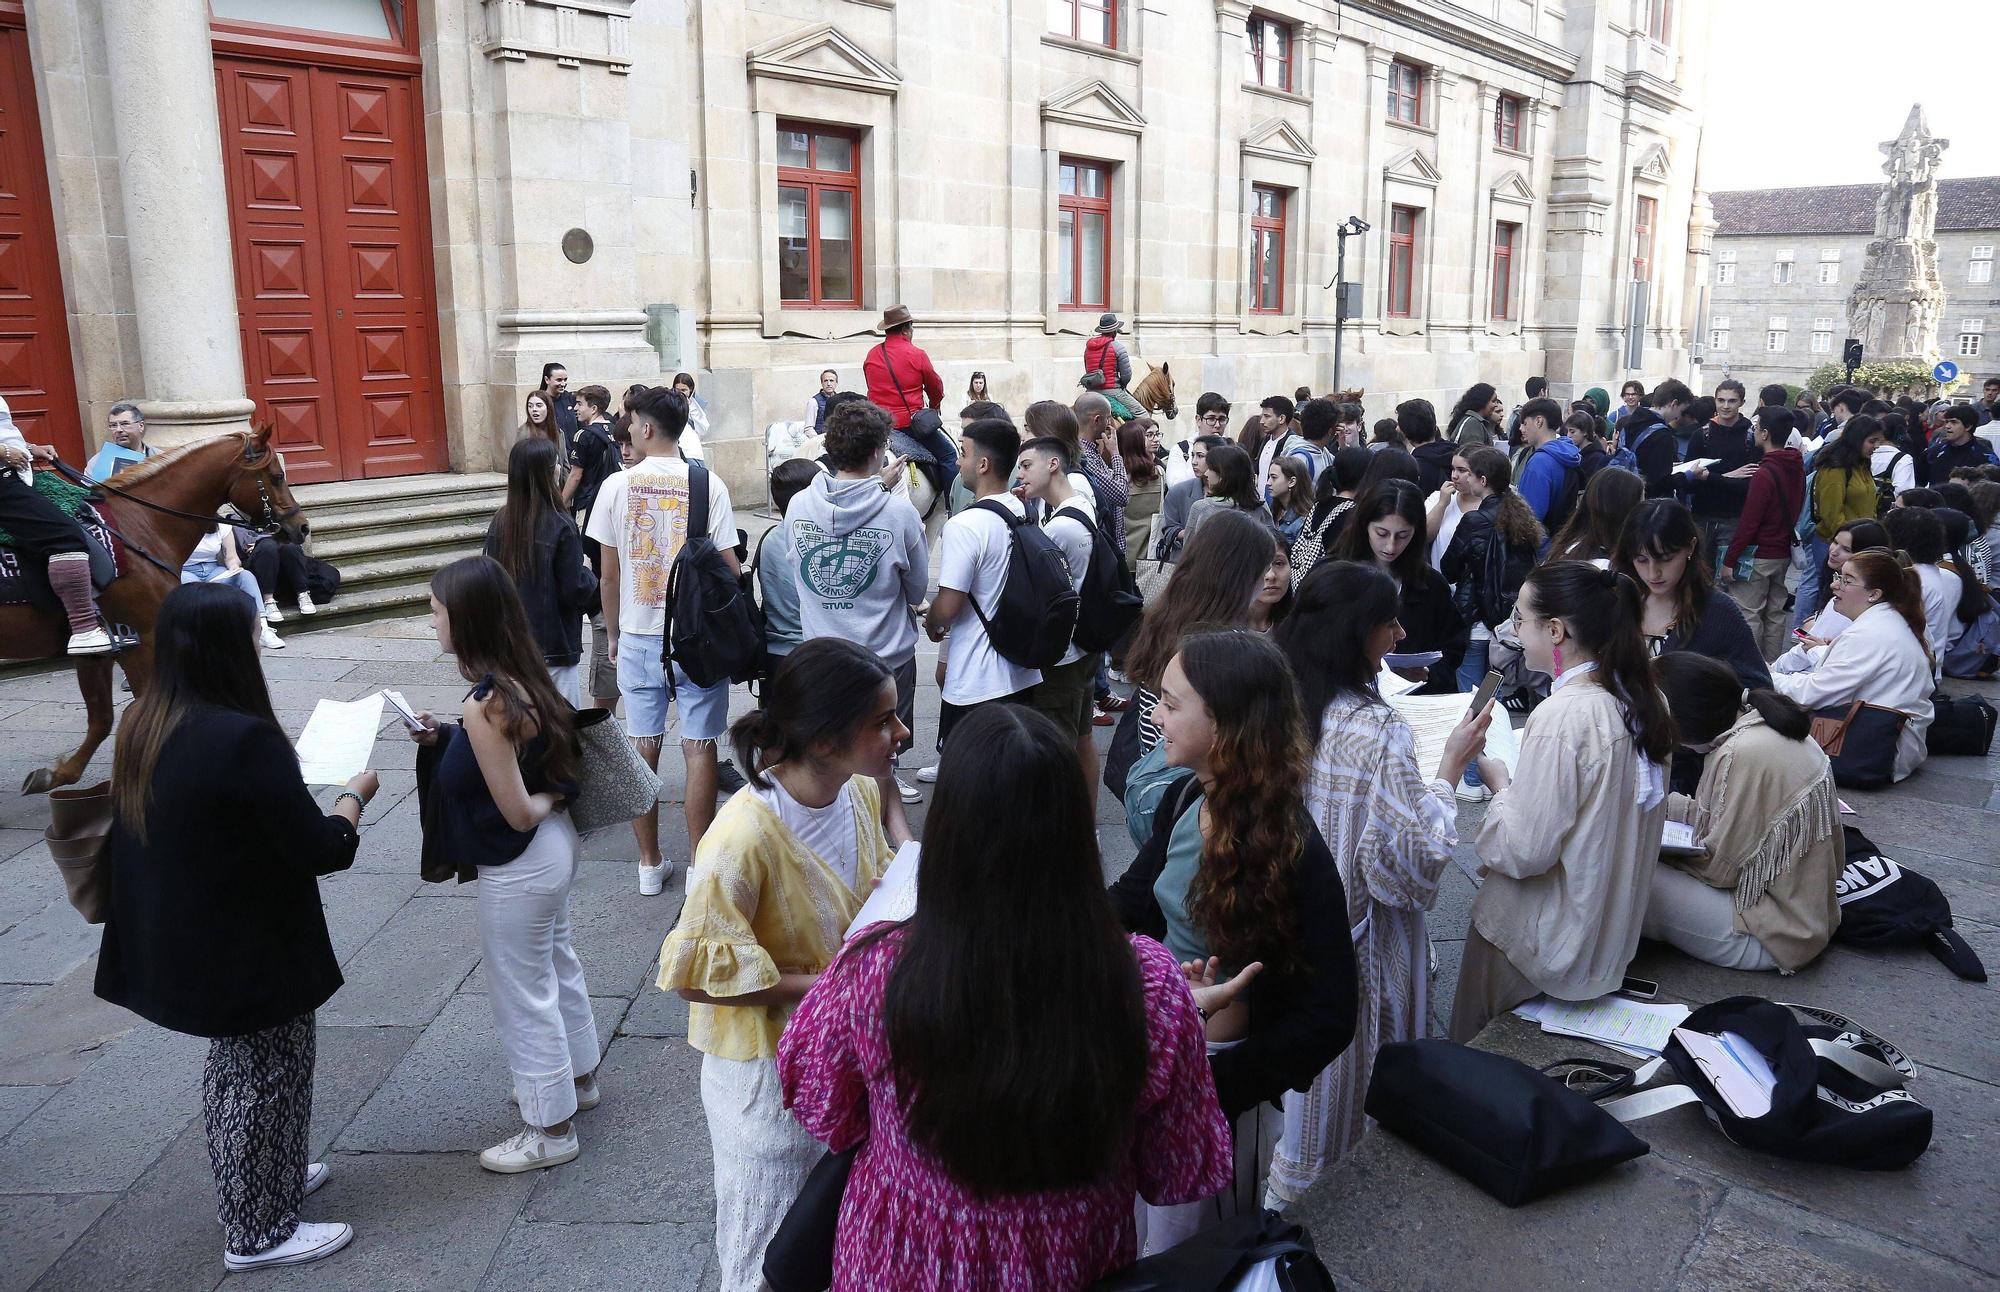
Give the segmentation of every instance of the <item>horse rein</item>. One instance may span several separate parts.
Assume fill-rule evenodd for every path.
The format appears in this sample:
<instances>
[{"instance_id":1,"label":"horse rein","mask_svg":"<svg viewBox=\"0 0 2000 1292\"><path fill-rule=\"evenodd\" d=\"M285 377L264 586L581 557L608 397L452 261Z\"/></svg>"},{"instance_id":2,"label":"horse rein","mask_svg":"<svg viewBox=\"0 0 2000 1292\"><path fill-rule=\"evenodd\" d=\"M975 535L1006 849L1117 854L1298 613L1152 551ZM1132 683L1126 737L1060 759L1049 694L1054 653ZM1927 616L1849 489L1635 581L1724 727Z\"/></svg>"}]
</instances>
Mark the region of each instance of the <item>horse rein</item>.
<instances>
[{"instance_id":1,"label":"horse rein","mask_svg":"<svg viewBox=\"0 0 2000 1292\"><path fill-rule=\"evenodd\" d=\"M95 480L59 458L50 459L58 474L78 486L96 493L109 494L151 511L199 523L210 528L220 522L248 529L260 535L277 533L287 521L303 514L303 508L295 506L280 515L274 507L263 474L258 475L257 485L264 515L263 522L253 521L236 509L217 515L201 515L180 510L139 497L106 482Z\"/></svg>"}]
</instances>

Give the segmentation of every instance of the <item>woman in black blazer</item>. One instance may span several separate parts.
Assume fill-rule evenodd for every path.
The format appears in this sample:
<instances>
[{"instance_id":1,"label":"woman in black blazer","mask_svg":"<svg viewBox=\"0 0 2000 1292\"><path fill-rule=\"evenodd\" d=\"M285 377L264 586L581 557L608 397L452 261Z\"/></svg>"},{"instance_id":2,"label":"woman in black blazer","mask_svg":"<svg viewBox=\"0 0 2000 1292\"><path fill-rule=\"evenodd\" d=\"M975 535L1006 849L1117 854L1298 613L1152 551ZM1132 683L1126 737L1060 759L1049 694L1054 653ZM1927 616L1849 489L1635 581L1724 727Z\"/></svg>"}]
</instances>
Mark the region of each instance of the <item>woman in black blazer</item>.
<instances>
[{"instance_id":1,"label":"woman in black blazer","mask_svg":"<svg viewBox=\"0 0 2000 1292\"><path fill-rule=\"evenodd\" d=\"M228 1269L304 1263L336 1252L353 1238L350 1225L301 1223L300 1199L326 1179L327 1167L306 1162L315 1046L313 1012L343 984L324 921L316 876L348 868L356 855L359 813L378 788L373 771L358 773L324 814L301 778L296 756L273 715L255 644L261 622L240 593L222 585L185 584L165 599L155 627L153 682L118 726L114 764L115 821L107 844L112 880L96 982L96 994L170 1030L212 1038L204 1075L204 1109Z\"/></svg>"}]
</instances>

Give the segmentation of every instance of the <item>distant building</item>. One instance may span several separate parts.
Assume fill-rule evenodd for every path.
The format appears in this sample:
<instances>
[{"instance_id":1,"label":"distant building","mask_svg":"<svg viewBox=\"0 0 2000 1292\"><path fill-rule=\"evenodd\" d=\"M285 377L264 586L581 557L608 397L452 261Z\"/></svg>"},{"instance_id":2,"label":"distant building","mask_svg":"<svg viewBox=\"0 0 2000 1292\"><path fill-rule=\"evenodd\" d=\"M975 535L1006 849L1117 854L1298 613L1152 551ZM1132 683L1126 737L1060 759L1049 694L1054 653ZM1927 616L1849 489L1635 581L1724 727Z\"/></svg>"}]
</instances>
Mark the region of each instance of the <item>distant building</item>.
<instances>
[{"instance_id":1,"label":"distant building","mask_svg":"<svg viewBox=\"0 0 2000 1292\"><path fill-rule=\"evenodd\" d=\"M1713 241L1704 377L1709 382L1730 374L1751 384L1770 379L1801 385L1816 368L1838 360L1847 331L1847 301L1873 233L1880 183L1793 189L1717 192L1711 195L1717 227ZM1938 180L1937 262L1946 298L1939 330L1939 353L1975 380L2000 372L2000 283L1995 280L1996 245L2000 245L2000 176Z\"/></svg>"}]
</instances>

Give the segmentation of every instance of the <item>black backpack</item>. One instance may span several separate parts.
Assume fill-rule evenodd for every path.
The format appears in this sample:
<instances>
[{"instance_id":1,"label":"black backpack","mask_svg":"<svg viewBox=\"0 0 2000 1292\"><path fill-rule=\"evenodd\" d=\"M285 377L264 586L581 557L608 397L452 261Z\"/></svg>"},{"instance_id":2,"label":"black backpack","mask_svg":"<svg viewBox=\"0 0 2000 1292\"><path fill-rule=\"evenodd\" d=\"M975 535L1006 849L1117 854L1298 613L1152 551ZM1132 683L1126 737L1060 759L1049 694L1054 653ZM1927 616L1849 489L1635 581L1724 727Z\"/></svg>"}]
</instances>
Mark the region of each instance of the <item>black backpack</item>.
<instances>
[{"instance_id":1,"label":"black backpack","mask_svg":"<svg viewBox=\"0 0 2000 1292\"><path fill-rule=\"evenodd\" d=\"M973 506L1002 518L1009 530L1011 542L1008 568L1001 592L990 617L968 590L967 599L999 654L1019 667L1035 669L1054 667L1068 650L1078 622L1079 601L1060 547L1038 525L990 498L978 501Z\"/></svg>"},{"instance_id":2,"label":"black backpack","mask_svg":"<svg viewBox=\"0 0 2000 1292\"><path fill-rule=\"evenodd\" d=\"M663 662L677 664L691 683L704 688L725 682L747 682L756 676L763 657L764 639L738 575L732 571L709 534L709 473L703 465L689 463L689 516L685 540L671 567L667 590L667 628L663 650Z\"/></svg>"},{"instance_id":3,"label":"black backpack","mask_svg":"<svg viewBox=\"0 0 2000 1292\"><path fill-rule=\"evenodd\" d=\"M1076 647L1088 653L1111 649L1125 636L1143 613L1144 602L1137 589L1136 581L1112 539L1093 519L1075 508L1062 513L1087 525L1092 537L1091 553L1080 591L1073 640Z\"/></svg>"}]
</instances>

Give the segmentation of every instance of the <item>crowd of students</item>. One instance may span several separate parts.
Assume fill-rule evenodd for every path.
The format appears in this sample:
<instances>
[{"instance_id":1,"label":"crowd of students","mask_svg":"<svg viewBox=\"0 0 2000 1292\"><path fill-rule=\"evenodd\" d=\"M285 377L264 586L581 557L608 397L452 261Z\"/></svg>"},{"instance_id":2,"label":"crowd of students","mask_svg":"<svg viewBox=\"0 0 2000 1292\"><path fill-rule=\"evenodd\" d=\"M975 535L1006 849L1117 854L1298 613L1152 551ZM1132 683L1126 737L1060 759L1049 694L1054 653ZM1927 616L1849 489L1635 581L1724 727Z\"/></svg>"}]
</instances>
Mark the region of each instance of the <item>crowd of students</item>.
<instances>
[{"instance_id":1,"label":"crowd of students","mask_svg":"<svg viewBox=\"0 0 2000 1292\"><path fill-rule=\"evenodd\" d=\"M1487 804L1469 836L1481 867L1448 1029L1460 1041L1535 994L1582 1001L1616 989L1643 936L1733 970L1793 972L1832 937L1843 854L1831 762L1810 734L1813 713L1862 701L1902 714L1895 775L1921 763L1934 690L1955 661L1990 674L2000 643L1992 592L2000 466L1971 460L1957 408L1926 414L1933 444L1860 392L1831 391L1825 420L1804 427L1777 386L1746 414L1738 382L1699 402L1679 380L1561 406L1535 381L1515 410L1478 384L1442 423L1427 400L1404 400L1365 443L1359 403L1274 396L1233 440L1228 399L1203 393L1193 441L1167 446L1148 417L1118 424L1096 392L1010 411L983 397L964 408L951 460L957 494L932 555L883 406L833 391L813 403L822 456L771 472L775 526L742 554L728 491L691 445L692 381L628 392L619 424L595 387L537 391L485 555L447 566L432 585L436 632L470 687L457 723L418 720L427 876L479 878L478 926L522 1131L479 1155L489 1171L532 1171L580 1156L576 1116L597 1106L599 1045L569 921L578 839L566 812L579 778L575 704L622 697L626 732L650 763L678 706L692 865L656 982L686 998L715 1170L717 1259L730 1292L769 1277L766 1249L828 1152L851 1154L832 1249L834 1288L885 1287L902 1268L927 1286L1077 1288L1236 1213L1295 1201L1367 1132L1362 1100L1380 1047L1428 1032L1433 970L1426 920L1459 841L1457 799ZM230 1010L189 1006L217 985L168 962L185 929L137 872L210 827L162 795L121 797L113 905L98 989L162 1024L217 1037L208 1111L231 1267L314 1259L352 1237L296 1218L323 1167L307 1163L296 1087L311 1078L311 1012L338 986L309 877L351 862L366 773L323 819L276 759L247 811L310 841L280 874L248 878L242 849L224 850L200 882L263 886L289 934L247 919L246 962L269 967ZM191 645L197 631L241 637L228 667L256 679L251 609L189 587L162 610L158 680L119 732L120 786L166 783L190 749L268 743L269 704ZM757 595L771 663L753 711L729 722L729 683L699 687L663 655L667 578L683 545L705 536ZM939 644L936 760L911 918L851 927L911 829L900 761L914 744L918 629ZM1470 693L1493 671L1507 700L1468 707L1431 767L1383 683ZM1107 888L1095 822L1101 776L1123 802L1137 856ZM653 813L635 824L642 894L661 891L667 873ZM718 811L718 741L727 738L748 782ZM594 609L617 682L606 698L582 626ZM1662 859L1666 822L1689 825L1698 850ZM1500 757L1487 736L1521 711L1517 755ZM1113 666L1132 692L1107 709L1098 694ZM1120 728L1102 753L1092 730L1112 713Z\"/></svg>"}]
</instances>

